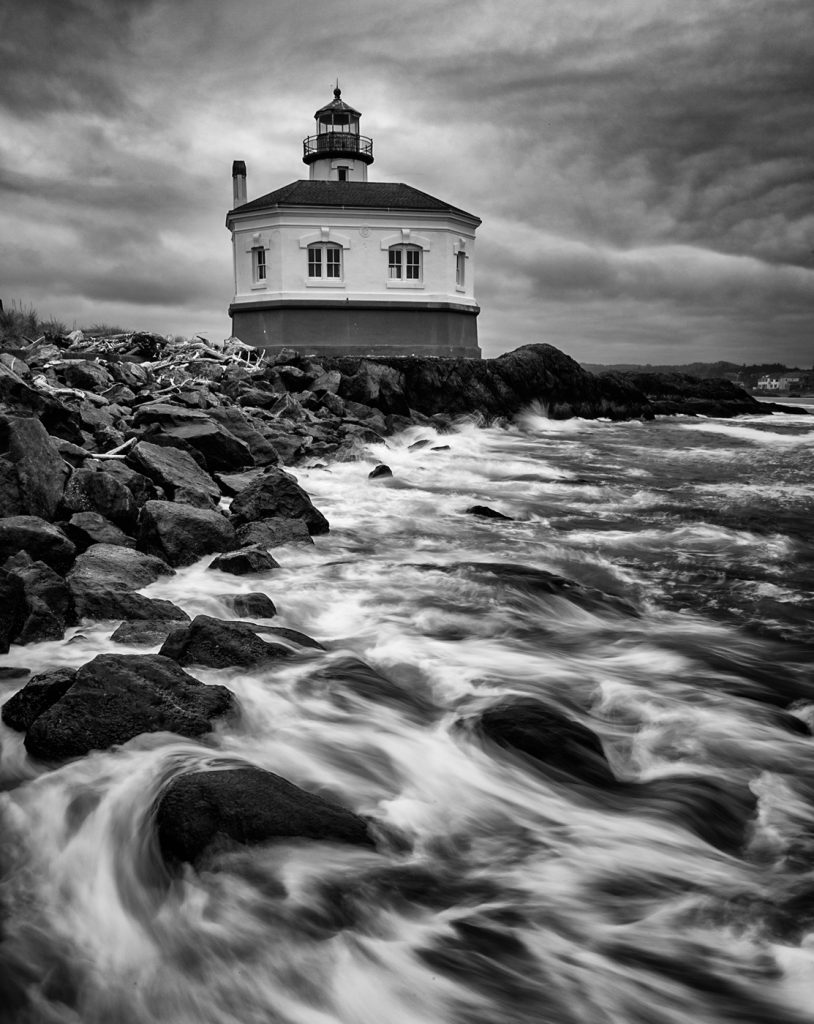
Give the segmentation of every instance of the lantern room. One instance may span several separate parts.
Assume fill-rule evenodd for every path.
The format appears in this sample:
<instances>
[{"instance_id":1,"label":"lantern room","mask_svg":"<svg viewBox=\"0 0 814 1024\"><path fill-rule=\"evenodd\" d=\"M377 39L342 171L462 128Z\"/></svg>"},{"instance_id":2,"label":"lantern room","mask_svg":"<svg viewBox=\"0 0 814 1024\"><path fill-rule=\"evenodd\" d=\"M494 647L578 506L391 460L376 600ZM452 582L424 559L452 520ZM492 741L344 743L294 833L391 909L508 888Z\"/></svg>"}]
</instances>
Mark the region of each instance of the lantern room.
<instances>
[{"instance_id":1,"label":"lantern room","mask_svg":"<svg viewBox=\"0 0 814 1024\"><path fill-rule=\"evenodd\" d=\"M310 168L310 180L367 181L367 166L373 162L373 140L360 134L360 113L341 99L341 91L338 86L334 90L334 100L315 112L316 134L305 138L303 144L303 161Z\"/></svg>"}]
</instances>

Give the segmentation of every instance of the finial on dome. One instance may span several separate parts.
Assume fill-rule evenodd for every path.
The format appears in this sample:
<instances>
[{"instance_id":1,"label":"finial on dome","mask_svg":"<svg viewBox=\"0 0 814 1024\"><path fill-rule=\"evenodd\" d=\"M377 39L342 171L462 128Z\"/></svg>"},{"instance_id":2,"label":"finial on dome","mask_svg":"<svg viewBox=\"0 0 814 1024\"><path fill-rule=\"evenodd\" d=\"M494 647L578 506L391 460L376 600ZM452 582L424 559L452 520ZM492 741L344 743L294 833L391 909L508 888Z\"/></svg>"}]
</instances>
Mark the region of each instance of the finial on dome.
<instances>
[{"instance_id":1,"label":"finial on dome","mask_svg":"<svg viewBox=\"0 0 814 1024\"><path fill-rule=\"evenodd\" d=\"M334 97L338 100L341 96L341 90L339 86L338 76L336 80L336 85L334 89Z\"/></svg>"}]
</instances>

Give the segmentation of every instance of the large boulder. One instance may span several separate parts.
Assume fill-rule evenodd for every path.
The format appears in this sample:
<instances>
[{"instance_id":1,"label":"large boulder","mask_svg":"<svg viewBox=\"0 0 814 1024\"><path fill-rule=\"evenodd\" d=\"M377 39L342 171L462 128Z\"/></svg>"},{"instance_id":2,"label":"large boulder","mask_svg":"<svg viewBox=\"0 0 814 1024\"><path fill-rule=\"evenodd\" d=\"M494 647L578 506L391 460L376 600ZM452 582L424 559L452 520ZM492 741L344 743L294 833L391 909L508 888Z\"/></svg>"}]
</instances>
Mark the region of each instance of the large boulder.
<instances>
[{"instance_id":1,"label":"large boulder","mask_svg":"<svg viewBox=\"0 0 814 1024\"><path fill-rule=\"evenodd\" d=\"M197 862L204 854L239 844L248 845L268 842L277 839L305 839L334 842L366 847L375 846L366 821L354 813L300 788L277 775L253 766L236 767L230 764L224 768L180 775L170 783L158 801L156 816L158 839L162 854L168 862Z\"/></svg>"},{"instance_id":2,"label":"large boulder","mask_svg":"<svg viewBox=\"0 0 814 1024\"><path fill-rule=\"evenodd\" d=\"M62 760L123 743L142 733L171 732L194 738L211 731L213 720L234 710L235 698L226 687L204 684L182 670L175 661L156 655L134 655L102 654L77 670L72 682L56 700L40 712L29 725L24 745L31 756L50 761Z\"/></svg>"},{"instance_id":3,"label":"large boulder","mask_svg":"<svg viewBox=\"0 0 814 1024\"><path fill-rule=\"evenodd\" d=\"M62 499L63 508L69 516L75 513L86 512L96 512L125 530L134 528L136 522L138 509L132 493L115 475L108 472L82 468L74 470L65 487Z\"/></svg>"},{"instance_id":4,"label":"large boulder","mask_svg":"<svg viewBox=\"0 0 814 1024\"><path fill-rule=\"evenodd\" d=\"M0 518L0 563L21 551L25 551L35 560L44 562L59 573L65 572L73 562L76 552L75 546L58 527L37 516L27 515Z\"/></svg>"},{"instance_id":5,"label":"large boulder","mask_svg":"<svg viewBox=\"0 0 814 1024\"><path fill-rule=\"evenodd\" d=\"M107 544L94 544L78 557L74 566L67 578L78 617L93 619L161 619L188 621L188 616L171 602L147 597L136 592L166 575L172 575L173 571L162 559L122 546Z\"/></svg>"},{"instance_id":6,"label":"large boulder","mask_svg":"<svg viewBox=\"0 0 814 1024\"><path fill-rule=\"evenodd\" d=\"M262 477L240 492L232 501L230 512L233 522L238 526L251 522L274 518L300 519L304 521L311 535L327 533L330 527L324 515L315 508L306 492L300 487L293 476L281 470L269 467Z\"/></svg>"},{"instance_id":7,"label":"large boulder","mask_svg":"<svg viewBox=\"0 0 814 1024\"><path fill-rule=\"evenodd\" d=\"M204 615L198 615L187 625L174 630L167 638L160 651L162 655L173 659L182 665L198 665L215 668L238 667L254 667L288 655L290 650L280 645L266 642L257 635L258 627L244 622L223 620Z\"/></svg>"},{"instance_id":8,"label":"large boulder","mask_svg":"<svg viewBox=\"0 0 814 1024\"><path fill-rule=\"evenodd\" d=\"M142 507L148 500L162 500L165 496L163 488L157 485L147 476L121 461L105 460L105 471L113 476L128 488L132 495L138 508Z\"/></svg>"},{"instance_id":9,"label":"large boulder","mask_svg":"<svg viewBox=\"0 0 814 1024\"><path fill-rule=\"evenodd\" d=\"M0 453L15 466L17 489L23 510L30 515L39 516L47 520L54 520L67 480L71 471L62 458L55 443L39 420L34 417L0 417Z\"/></svg>"},{"instance_id":10,"label":"large boulder","mask_svg":"<svg viewBox=\"0 0 814 1024\"><path fill-rule=\"evenodd\" d=\"M164 447L140 440L127 455L128 464L160 486L170 500L202 508L215 508L220 500L220 489L214 481L188 453L174 447Z\"/></svg>"},{"instance_id":11,"label":"large boulder","mask_svg":"<svg viewBox=\"0 0 814 1024\"><path fill-rule=\"evenodd\" d=\"M176 567L190 564L207 554L232 550L235 546L234 528L230 521L216 511L165 501L148 501L141 511L137 544L140 550L157 555Z\"/></svg>"},{"instance_id":12,"label":"large boulder","mask_svg":"<svg viewBox=\"0 0 814 1024\"><path fill-rule=\"evenodd\" d=\"M207 420L200 422L195 422L174 427L165 428L165 435L185 441L203 455L209 472L220 471L229 471L254 464L254 459L247 445L218 423Z\"/></svg>"}]
</instances>

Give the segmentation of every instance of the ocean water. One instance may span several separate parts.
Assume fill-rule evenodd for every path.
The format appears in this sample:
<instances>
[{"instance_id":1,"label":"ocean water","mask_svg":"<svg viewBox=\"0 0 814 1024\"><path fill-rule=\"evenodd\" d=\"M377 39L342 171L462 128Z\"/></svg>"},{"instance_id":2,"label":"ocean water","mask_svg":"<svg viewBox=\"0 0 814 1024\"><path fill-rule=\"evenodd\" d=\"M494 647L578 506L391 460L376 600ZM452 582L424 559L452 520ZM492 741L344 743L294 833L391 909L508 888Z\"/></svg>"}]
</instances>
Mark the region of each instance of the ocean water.
<instances>
[{"instance_id":1,"label":"ocean water","mask_svg":"<svg viewBox=\"0 0 814 1024\"><path fill-rule=\"evenodd\" d=\"M630 422L549 421L538 408L504 428L462 423L448 435L417 427L369 451L362 461L295 471L332 527L314 546L278 549L279 570L261 580L207 571L207 559L144 591L197 612L229 617L222 594L263 589L279 607L275 624L302 630L326 644L262 671L194 670L205 681L226 683L239 697L241 712L201 743L155 734L48 771L26 758L19 734L0 726L0 901L0 1019L15 1024L701 1024L811 1021L814 1010L814 715L814 418L804 415ZM175 773L239 760L262 766L371 818L383 839L378 852L294 841L224 854L200 872L169 878L157 858L152 823L156 798ZM533 698L594 731L620 784L602 791L568 770L554 771L490 743L476 727L483 710L514 697ZM75 630L65 641L11 650L0 665L79 665L109 648L113 622ZM511 520L480 519L464 510L486 504ZM378 461L393 468L391 482L366 479ZM4 680L0 700L20 685Z\"/></svg>"}]
</instances>

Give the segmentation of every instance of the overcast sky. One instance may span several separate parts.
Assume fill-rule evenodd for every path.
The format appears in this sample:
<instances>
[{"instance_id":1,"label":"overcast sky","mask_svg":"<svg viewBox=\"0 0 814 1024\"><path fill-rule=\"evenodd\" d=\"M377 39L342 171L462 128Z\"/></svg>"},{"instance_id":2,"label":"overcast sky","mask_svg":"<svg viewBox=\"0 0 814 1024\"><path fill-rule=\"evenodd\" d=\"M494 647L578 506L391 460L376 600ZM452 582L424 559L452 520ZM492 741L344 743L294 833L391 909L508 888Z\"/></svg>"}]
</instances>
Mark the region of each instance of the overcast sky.
<instances>
[{"instance_id":1,"label":"overcast sky","mask_svg":"<svg viewBox=\"0 0 814 1024\"><path fill-rule=\"evenodd\" d=\"M480 339L485 356L543 340L586 362L779 361L811 367L814 314L814 5L811 0L354 0L338 3L286 0L0 0L0 295L77 326L103 322L164 333L228 335L232 281L231 246L223 218L231 204L231 163L247 161L249 199L308 175L300 148L338 75L345 99L362 112L362 131L375 139L371 180L406 182L480 216L476 280Z\"/></svg>"}]
</instances>

